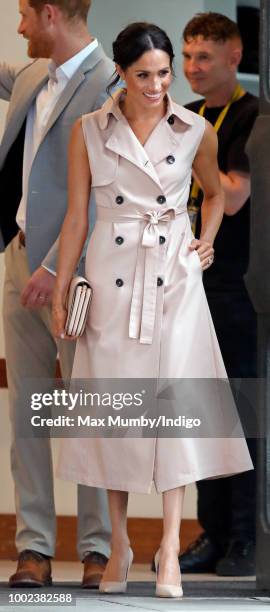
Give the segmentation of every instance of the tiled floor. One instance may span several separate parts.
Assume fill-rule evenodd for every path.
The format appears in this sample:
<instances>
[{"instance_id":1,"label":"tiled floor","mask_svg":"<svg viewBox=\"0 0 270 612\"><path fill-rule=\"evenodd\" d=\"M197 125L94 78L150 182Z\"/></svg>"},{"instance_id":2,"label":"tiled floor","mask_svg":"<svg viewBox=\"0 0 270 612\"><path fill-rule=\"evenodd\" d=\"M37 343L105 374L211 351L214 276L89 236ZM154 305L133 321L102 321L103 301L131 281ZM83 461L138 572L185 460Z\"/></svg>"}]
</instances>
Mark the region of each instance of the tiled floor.
<instances>
[{"instance_id":1,"label":"tiled floor","mask_svg":"<svg viewBox=\"0 0 270 612\"><path fill-rule=\"evenodd\" d=\"M9 596L11 592L4 585L15 568L15 563L0 561L0 612L12 612L19 609L20 611L49 610L53 612L133 612L164 611L168 612L178 610L190 612L210 611L229 612L237 611L242 612L270 611L270 598L256 598L256 591L249 597L241 596L220 597L216 594L217 581L223 584L226 590L226 585L231 586L227 579L218 578L212 574L204 575L199 578L195 575L184 575L183 580L183 586L185 595L185 585L193 583L196 588L196 594L179 600L159 599L154 596L154 575L150 570L148 566L136 564L132 567L129 577L130 585L128 595L99 595L97 591L86 592L78 588L81 577L82 567L80 563L53 562L53 575L55 583L55 592L61 593L61 588L73 595L73 604L67 606L49 605L26 605L9 603ZM207 597L203 597L203 586L210 583L210 593ZM247 587L254 585L254 576L243 580ZM214 586L211 594L211 582ZM233 579L234 584L238 579ZM200 591L200 582L202 587Z\"/></svg>"}]
</instances>

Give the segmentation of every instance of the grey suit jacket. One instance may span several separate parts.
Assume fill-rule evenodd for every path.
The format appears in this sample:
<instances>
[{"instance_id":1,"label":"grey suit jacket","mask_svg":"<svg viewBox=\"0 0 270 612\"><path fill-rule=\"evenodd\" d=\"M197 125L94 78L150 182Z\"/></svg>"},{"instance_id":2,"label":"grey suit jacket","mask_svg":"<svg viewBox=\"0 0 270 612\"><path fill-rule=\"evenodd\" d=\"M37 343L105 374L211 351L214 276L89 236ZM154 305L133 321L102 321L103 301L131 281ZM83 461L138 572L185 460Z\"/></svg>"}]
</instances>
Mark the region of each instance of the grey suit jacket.
<instances>
[{"instance_id":1,"label":"grey suit jacket","mask_svg":"<svg viewBox=\"0 0 270 612\"><path fill-rule=\"evenodd\" d=\"M114 64L105 54L103 48L99 45L84 61L69 82L58 100L46 127L42 140L34 158L29 179L26 220L26 247L30 270L33 271L42 264L54 270L56 266L58 238L67 208L67 157L68 145L71 129L77 118L100 107L107 97L106 88L114 72ZM0 168L2 168L9 151L20 130L33 101L48 79L48 60L39 59L21 68L12 68L5 64L0 64L0 97L10 101L5 130L0 149Z\"/></svg>"}]
</instances>

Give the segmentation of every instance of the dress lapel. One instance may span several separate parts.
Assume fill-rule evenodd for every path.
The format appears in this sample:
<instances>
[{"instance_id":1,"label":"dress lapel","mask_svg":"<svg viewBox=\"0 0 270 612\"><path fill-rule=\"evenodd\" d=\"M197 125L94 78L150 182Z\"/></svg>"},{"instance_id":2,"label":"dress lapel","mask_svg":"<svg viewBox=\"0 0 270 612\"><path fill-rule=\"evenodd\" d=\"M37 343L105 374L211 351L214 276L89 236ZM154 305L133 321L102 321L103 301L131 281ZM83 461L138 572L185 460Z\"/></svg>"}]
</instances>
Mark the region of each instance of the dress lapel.
<instances>
[{"instance_id":1,"label":"dress lapel","mask_svg":"<svg viewBox=\"0 0 270 612\"><path fill-rule=\"evenodd\" d=\"M173 153L179 145L180 141L179 134L175 134L168 123L165 117L158 125L156 129L152 133L147 141L145 145L145 149L148 155L151 159L154 166L156 165Z\"/></svg>"},{"instance_id":2,"label":"dress lapel","mask_svg":"<svg viewBox=\"0 0 270 612\"><path fill-rule=\"evenodd\" d=\"M168 94L168 104L166 114L150 135L144 147L140 143L121 111L119 107L119 101L123 91L119 90L103 105L100 116L99 122L101 129L108 129L108 137L105 141L105 147L120 156L128 160L137 166L146 174L162 189L159 177L155 167L160 162L173 153L183 140L186 134L194 123L190 112L183 107L176 105ZM168 121L170 116L175 116L175 121L172 125Z\"/></svg>"},{"instance_id":3,"label":"dress lapel","mask_svg":"<svg viewBox=\"0 0 270 612\"><path fill-rule=\"evenodd\" d=\"M145 149L139 141L123 115L118 121L114 121L114 126L110 135L105 145L106 148L131 162L146 174L162 189L159 178L150 159Z\"/></svg>"},{"instance_id":4,"label":"dress lapel","mask_svg":"<svg viewBox=\"0 0 270 612\"><path fill-rule=\"evenodd\" d=\"M190 111L181 106L174 103L169 95L167 95L168 101L166 114L155 130L151 134L145 146L147 153L155 166L174 153L179 146L184 145L185 136L189 133L191 127L194 123ZM173 122L170 123L170 118L173 118Z\"/></svg>"}]
</instances>

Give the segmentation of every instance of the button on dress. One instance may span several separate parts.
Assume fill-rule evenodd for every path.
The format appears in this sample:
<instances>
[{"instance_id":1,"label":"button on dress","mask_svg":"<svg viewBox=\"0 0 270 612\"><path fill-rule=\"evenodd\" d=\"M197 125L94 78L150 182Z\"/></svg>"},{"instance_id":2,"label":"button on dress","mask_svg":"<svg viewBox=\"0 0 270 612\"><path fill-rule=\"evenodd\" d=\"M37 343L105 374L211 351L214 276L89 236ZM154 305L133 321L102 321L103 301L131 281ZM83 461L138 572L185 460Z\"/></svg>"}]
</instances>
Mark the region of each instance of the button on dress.
<instances>
[{"instance_id":1,"label":"button on dress","mask_svg":"<svg viewBox=\"0 0 270 612\"><path fill-rule=\"evenodd\" d=\"M201 266L198 254L188 248L193 237L187 210L192 164L205 129L204 118L176 104L168 97L167 112L150 135L144 147L139 142L119 107L119 100L124 93L120 90L113 98L109 98L101 109L82 118L82 126L90 164L97 209L96 225L90 239L86 256L86 275L94 291L85 333L77 342L72 378L101 379L226 379L226 373L203 287ZM153 480L159 492L200 480L243 472L253 468L244 437L228 437L122 438L64 438L61 447L57 471L61 478L91 486L136 492L150 492Z\"/></svg>"}]
</instances>

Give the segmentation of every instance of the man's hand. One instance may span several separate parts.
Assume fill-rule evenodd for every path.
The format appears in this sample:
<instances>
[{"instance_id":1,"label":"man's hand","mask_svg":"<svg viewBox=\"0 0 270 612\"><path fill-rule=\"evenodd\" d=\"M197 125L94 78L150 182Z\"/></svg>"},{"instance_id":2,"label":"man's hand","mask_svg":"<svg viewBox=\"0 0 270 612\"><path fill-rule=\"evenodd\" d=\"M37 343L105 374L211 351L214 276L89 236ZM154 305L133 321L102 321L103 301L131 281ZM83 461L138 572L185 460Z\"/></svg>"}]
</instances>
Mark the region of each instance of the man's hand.
<instances>
[{"instance_id":1,"label":"man's hand","mask_svg":"<svg viewBox=\"0 0 270 612\"><path fill-rule=\"evenodd\" d=\"M51 303L52 295L56 279L54 275L42 267L39 267L32 275L30 279L22 293L21 298L21 304L27 308L40 308Z\"/></svg>"}]
</instances>

